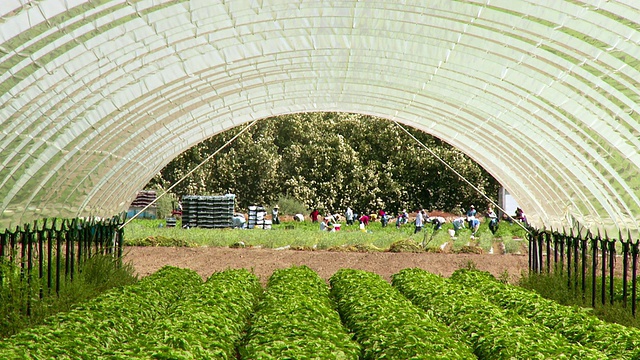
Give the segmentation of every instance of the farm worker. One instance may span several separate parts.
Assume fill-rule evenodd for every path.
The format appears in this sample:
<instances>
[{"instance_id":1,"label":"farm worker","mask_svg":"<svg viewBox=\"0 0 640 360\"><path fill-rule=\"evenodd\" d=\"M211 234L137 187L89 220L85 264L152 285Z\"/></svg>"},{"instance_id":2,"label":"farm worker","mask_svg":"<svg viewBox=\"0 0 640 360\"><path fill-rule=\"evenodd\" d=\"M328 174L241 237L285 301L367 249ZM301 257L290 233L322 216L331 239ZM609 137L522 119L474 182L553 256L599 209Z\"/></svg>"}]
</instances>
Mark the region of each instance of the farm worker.
<instances>
[{"instance_id":1,"label":"farm worker","mask_svg":"<svg viewBox=\"0 0 640 360\"><path fill-rule=\"evenodd\" d=\"M418 209L415 221L415 227L414 234L419 232L422 230L424 217L424 211Z\"/></svg>"},{"instance_id":2,"label":"farm worker","mask_svg":"<svg viewBox=\"0 0 640 360\"><path fill-rule=\"evenodd\" d=\"M324 217L324 219L320 224L320 230L325 231L331 231L333 230L333 226L334 225L330 224L331 217L327 216L328 217Z\"/></svg>"},{"instance_id":3,"label":"farm worker","mask_svg":"<svg viewBox=\"0 0 640 360\"><path fill-rule=\"evenodd\" d=\"M349 207L348 206L345 213L346 223L348 225L352 225L353 223L354 215L352 209Z\"/></svg>"},{"instance_id":4,"label":"farm worker","mask_svg":"<svg viewBox=\"0 0 640 360\"><path fill-rule=\"evenodd\" d=\"M475 216L470 218L469 219L470 228L472 231L472 236L476 236L475 235L478 230L480 223L480 222Z\"/></svg>"},{"instance_id":5,"label":"farm worker","mask_svg":"<svg viewBox=\"0 0 640 360\"><path fill-rule=\"evenodd\" d=\"M498 228L498 219L497 214L496 214L491 206L489 206L486 215L489 221L489 228L493 235L494 234L495 234Z\"/></svg>"},{"instance_id":6,"label":"farm worker","mask_svg":"<svg viewBox=\"0 0 640 360\"><path fill-rule=\"evenodd\" d=\"M370 220L369 216L365 213L359 218L359 222L365 226L367 226L368 225Z\"/></svg>"},{"instance_id":7,"label":"farm worker","mask_svg":"<svg viewBox=\"0 0 640 360\"><path fill-rule=\"evenodd\" d=\"M518 207L516 210L515 219L525 223L527 222L526 217L523 210L522 209Z\"/></svg>"},{"instance_id":8,"label":"farm worker","mask_svg":"<svg viewBox=\"0 0 640 360\"><path fill-rule=\"evenodd\" d=\"M317 209L315 209L311 212L310 216L313 223L314 221L314 223L318 222L319 212Z\"/></svg>"},{"instance_id":9,"label":"farm worker","mask_svg":"<svg viewBox=\"0 0 640 360\"><path fill-rule=\"evenodd\" d=\"M382 227L386 227L388 223L388 217L386 213L383 209L380 209L378 213L381 223Z\"/></svg>"},{"instance_id":10,"label":"farm worker","mask_svg":"<svg viewBox=\"0 0 640 360\"><path fill-rule=\"evenodd\" d=\"M279 218L278 215L279 206L277 204L273 207L272 212L272 223L275 224L280 224Z\"/></svg>"},{"instance_id":11,"label":"farm worker","mask_svg":"<svg viewBox=\"0 0 640 360\"><path fill-rule=\"evenodd\" d=\"M453 220L452 223L454 227L455 232L457 233L457 231L463 228L464 228L465 220L465 218L461 217L460 217Z\"/></svg>"},{"instance_id":12,"label":"farm worker","mask_svg":"<svg viewBox=\"0 0 640 360\"><path fill-rule=\"evenodd\" d=\"M444 217L440 216L436 217L431 217L429 218L434 227L434 231L439 230L446 221L446 220Z\"/></svg>"},{"instance_id":13,"label":"farm worker","mask_svg":"<svg viewBox=\"0 0 640 360\"><path fill-rule=\"evenodd\" d=\"M475 205L471 205L469 210L466 212L467 220L468 223L470 228L472 228L472 226L471 222L472 218L475 218L477 212L474 206Z\"/></svg>"}]
</instances>

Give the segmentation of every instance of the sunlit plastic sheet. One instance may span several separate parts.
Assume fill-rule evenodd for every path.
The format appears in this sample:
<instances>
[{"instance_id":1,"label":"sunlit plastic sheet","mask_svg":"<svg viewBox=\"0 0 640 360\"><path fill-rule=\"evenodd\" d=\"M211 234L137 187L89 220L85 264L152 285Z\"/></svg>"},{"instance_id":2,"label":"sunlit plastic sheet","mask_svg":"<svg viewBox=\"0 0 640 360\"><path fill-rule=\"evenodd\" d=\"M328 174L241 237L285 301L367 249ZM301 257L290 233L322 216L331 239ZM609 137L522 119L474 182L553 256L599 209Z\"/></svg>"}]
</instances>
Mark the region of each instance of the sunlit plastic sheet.
<instances>
[{"instance_id":1,"label":"sunlit plastic sheet","mask_svg":"<svg viewBox=\"0 0 640 360\"><path fill-rule=\"evenodd\" d=\"M429 132L462 150L494 175L513 195L536 227L574 228L637 234L640 209L640 127L638 78L640 67L640 3L631 1L449 1L326 1L98 0L4 0L0 4L0 227L16 226L42 217L109 216L126 210L136 194L163 166L188 148L220 132L253 120L289 113L317 111L348 111L378 116Z\"/></svg>"}]
</instances>

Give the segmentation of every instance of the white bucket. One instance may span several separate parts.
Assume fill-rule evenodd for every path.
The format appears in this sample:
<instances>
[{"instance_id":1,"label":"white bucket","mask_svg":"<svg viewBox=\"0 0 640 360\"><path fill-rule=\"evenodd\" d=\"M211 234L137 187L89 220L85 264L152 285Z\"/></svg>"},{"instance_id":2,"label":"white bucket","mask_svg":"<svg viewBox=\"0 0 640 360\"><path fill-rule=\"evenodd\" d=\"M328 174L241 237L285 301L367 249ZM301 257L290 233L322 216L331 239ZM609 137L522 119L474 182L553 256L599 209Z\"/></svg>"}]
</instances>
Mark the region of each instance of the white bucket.
<instances>
[{"instance_id":1,"label":"white bucket","mask_svg":"<svg viewBox=\"0 0 640 360\"><path fill-rule=\"evenodd\" d=\"M455 237L455 230L453 229L449 229L448 231L450 236L453 237Z\"/></svg>"}]
</instances>

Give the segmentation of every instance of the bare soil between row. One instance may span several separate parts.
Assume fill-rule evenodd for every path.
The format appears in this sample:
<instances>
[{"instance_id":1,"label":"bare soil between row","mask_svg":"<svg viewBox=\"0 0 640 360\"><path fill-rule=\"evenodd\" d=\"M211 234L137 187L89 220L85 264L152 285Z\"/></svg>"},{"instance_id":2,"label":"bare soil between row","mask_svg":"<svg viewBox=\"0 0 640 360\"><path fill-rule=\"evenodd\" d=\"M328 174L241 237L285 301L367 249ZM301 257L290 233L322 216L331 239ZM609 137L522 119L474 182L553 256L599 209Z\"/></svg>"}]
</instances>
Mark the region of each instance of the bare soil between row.
<instances>
[{"instance_id":1,"label":"bare soil between row","mask_svg":"<svg viewBox=\"0 0 640 360\"><path fill-rule=\"evenodd\" d=\"M508 274L510 282L516 282L528 267L528 257L521 255L510 255L429 253L354 252L278 250L258 248L188 247L125 247L125 261L132 264L138 276L143 277L151 274L166 265L192 269L205 278L216 272L228 269L245 268L254 272L264 285L275 269L305 265L317 272L326 281L337 271L342 268L348 268L364 270L380 274L385 280L390 281L392 275L406 268L420 268L447 277L457 269L466 267L471 264L480 270L488 271L498 277Z\"/></svg>"}]
</instances>

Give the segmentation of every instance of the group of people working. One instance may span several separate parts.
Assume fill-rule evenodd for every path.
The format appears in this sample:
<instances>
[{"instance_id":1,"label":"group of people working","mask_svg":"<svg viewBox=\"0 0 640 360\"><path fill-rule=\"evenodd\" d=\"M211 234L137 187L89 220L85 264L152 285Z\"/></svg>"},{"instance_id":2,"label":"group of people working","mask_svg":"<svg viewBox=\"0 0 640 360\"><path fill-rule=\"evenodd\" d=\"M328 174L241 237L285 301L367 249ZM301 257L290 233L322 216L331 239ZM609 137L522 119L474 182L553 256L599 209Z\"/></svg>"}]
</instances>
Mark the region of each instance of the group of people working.
<instances>
[{"instance_id":1,"label":"group of people working","mask_svg":"<svg viewBox=\"0 0 640 360\"><path fill-rule=\"evenodd\" d=\"M387 226L391 218L391 216L381 209L376 214L357 214L348 206L343 216L347 226L353 225L356 220L358 221L362 230L365 230L371 221L375 221L379 219L383 227ZM475 236L480 226L480 221L476 207L472 204L466 212L465 216L452 219L454 234L460 230L468 227L472 232L472 236ZM414 224L415 225L414 234L420 232L426 224L432 224L435 232L440 229L448 220L441 216L430 216L424 209L417 209ZM326 216L320 221L320 212L315 208L310 215L312 222L319 222L321 230L326 231L336 230L335 226L338 224L341 219L341 214L330 214ZM497 232L500 219L490 205L484 215L487 220L490 231L494 234ZM396 228L399 228L405 224L409 223L409 213L405 210L398 212L396 219ZM523 210L518 207L514 218L506 217L510 221L514 220L525 222L527 221Z\"/></svg>"}]
</instances>

